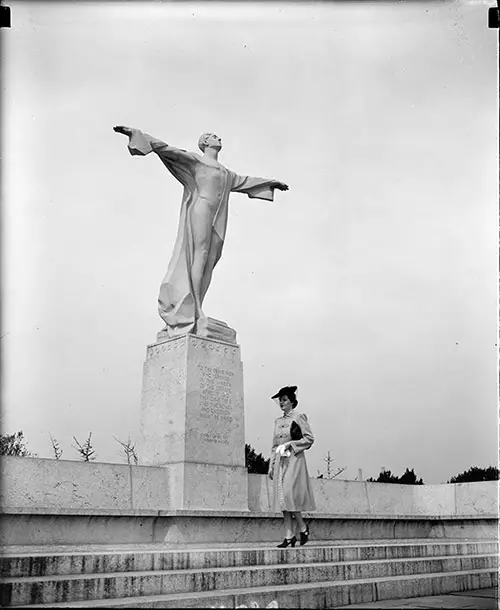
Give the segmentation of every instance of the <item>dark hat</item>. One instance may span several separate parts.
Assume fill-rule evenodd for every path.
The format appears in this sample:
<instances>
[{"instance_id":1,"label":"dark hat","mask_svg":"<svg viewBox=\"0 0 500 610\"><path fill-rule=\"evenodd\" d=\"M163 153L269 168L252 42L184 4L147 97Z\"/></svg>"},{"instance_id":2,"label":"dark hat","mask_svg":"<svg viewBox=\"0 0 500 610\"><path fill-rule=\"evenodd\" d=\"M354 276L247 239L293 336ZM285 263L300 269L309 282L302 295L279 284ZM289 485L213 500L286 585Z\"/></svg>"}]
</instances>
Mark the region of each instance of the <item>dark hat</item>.
<instances>
[{"instance_id":1,"label":"dark hat","mask_svg":"<svg viewBox=\"0 0 500 610\"><path fill-rule=\"evenodd\" d=\"M297 390L297 386L286 386L282 388L273 396L270 398L274 399L278 398L282 396L295 397L295 394Z\"/></svg>"}]
</instances>

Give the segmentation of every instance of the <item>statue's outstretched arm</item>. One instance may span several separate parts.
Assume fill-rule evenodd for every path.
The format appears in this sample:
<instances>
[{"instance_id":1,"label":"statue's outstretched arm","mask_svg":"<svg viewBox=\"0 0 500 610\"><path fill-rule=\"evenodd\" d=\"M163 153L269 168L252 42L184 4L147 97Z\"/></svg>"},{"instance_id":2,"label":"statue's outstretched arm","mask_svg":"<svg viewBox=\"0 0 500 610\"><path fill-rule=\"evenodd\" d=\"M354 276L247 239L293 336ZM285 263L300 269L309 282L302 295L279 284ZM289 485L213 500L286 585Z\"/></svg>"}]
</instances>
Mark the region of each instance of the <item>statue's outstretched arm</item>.
<instances>
[{"instance_id":1,"label":"statue's outstretched arm","mask_svg":"<svg viewBox=\"0 0 500 610\"><path fill-rule=\"evenodd\" d=\"M241 176L233 173L232 178L232 184L231 191L245 193L251 198L256 198L269 200L273 200L274 196L274 189L282 190L285 191L289 189L288 185L284 183L274 179L245 176Z\"/></svg>"},{"instance_id":2,"label":"statue's outstretched arm","mask_svg":"<svg viewBox=\"0 0 500 610\"><path fill-rule=\"evenodd\" d=\"M187 163L191 163L197 161L197 155L186 150L177 148L155 138L151 138L151 144L152 150L162 159L182 161Z\"/></svg>"},{"instance_id":3,"label":"statue's outstretched arm","mask_svg":"<svg viewBox=\"0 0 500 610\"><path fill-rule=\"evenodd\" d=\"M142 132L141 130L124 126L115 126L113 131L129 136L129 141L128 148L131 155L146 155L152 152L156 152L160 158L164 158L168 160L177 160L189 162L196 160L194 154L178 148L171 146L159 139Z\"/></svg>"},{"instance_id":4,"label":"statue's outstretched arm","mask_svg":"<svg viewBox=\"0 0 500 610\"><path fill-rule=\"evenodd\" d=\"M113 127L114 131L128 136L129 140L128 147L130 154L143 156L152 152L153 150L151 146L151 137L144 133L138 129L120 125Z\"/></svg>"}]
</instances>

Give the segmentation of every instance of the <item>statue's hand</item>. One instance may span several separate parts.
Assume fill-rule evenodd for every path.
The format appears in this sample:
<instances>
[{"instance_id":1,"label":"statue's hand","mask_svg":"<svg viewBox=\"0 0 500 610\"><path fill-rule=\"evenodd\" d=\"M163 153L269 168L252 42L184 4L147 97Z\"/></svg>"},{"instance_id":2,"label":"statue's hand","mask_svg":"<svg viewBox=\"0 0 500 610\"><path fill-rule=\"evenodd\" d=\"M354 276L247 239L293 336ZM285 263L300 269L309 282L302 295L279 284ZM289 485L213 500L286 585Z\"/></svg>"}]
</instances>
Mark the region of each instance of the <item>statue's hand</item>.
<instances>
[{"instance_id":1,"label":"statue's hand","mask_svg":"<svg viewBox=\"0 0 500 610\"><path fill-rule=\"evenodd\" d=\"M278 181L274 181L272 185L272 188L275 188L282 191L286 191L289 190L289 186L286 184L282 182Z\"/></svg>"},{"instance_id":2,"label":"statue's hand","mask_svg":"<svg viewBox=\"0 0 500 610\"><path fill-rule=\"evenodd\" d=\"M120 133L121 133L130 137L132 134L132 129L128 127L124 126L114 126L113 129L115 132Z\"/></svg>"}]
</instances>

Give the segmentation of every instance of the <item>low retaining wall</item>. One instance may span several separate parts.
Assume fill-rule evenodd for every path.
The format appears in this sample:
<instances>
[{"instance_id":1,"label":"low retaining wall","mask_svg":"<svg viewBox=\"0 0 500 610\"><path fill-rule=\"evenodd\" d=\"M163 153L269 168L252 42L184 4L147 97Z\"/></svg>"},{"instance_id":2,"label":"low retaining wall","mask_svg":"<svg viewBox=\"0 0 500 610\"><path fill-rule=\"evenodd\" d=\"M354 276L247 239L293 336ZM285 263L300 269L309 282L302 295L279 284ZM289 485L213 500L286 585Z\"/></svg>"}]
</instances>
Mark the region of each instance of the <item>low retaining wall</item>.
<instances>
[{"instance_id":1,"label":"low retaining wall","mask_svg":"<svg viewBox=\"0 0 500 610\"><path fill-rule=\"evenodd\" d=\"M94 509L167 511L172 509L169 486L168 470L163 468L120 464L95 463L48 459L2 456L0 460L0 474L2 482L0 493L0 509L30 509L37 507L60 509ZM425 485L418 486L335 480L312 479L318 513L338 515L439 516L498 516L498 481L457 484ZM248 475L249 510L255 513L268 513L272 511L272 484L266 475Z\"/></svg>"},{"instance_id":2,"label":"low retaining wall","mask_svg":"<svg viewBox=\"0 0 500 610\"><path fill-rule=\"evenodd\" d=\"M161 543L175 545L195 545L211 543L274 543L283 539L283 519L280 513L260 513L229 511L180 511L61 509L17 509L3 509L0 530L0 545L55 545ZM308 522L313 540L391 540L406 539L497 540L498 519L488 517L475 517L381 516L304 513L304 518Z\"/></svg>"},{"instance_id":3,"label":"low retaining wall","mask_svg":"<svg viewBox=\"0 0 500 610\"><path fill-rule=\"evenodd\" d=\"M494 481L458 484L424 485L405 485L336 480L312 479L316 503L317 512L357 515L420 515L425 516L498 515L498 482ZM249 510L266 512L271 510L272 489L268 478L261 475L249 475Z\"/></svg>"}]
</instances>

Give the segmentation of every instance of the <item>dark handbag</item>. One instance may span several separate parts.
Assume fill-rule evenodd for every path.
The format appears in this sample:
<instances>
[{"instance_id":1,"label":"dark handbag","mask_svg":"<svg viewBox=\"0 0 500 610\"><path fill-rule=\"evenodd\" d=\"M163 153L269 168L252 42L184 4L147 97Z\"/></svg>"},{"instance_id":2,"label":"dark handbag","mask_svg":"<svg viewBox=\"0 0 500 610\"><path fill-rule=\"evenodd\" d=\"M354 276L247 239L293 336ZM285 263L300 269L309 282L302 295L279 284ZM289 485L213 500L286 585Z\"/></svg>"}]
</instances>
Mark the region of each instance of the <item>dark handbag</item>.
<instances>
[{"instance_id":1,"label":"dark handbag","mask_svg":"<svg viewBox=\"0 0 500 610\"><path fill-rule=\"evenodd\" d=\"M290 428L290 433L291 439L295 441L300 440L304 437L303 436L300 426L294 421L293 421Z\"/></svg>"}]
</instances>

